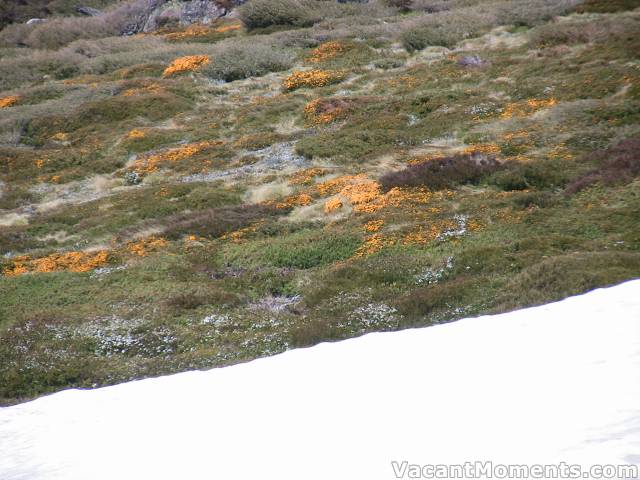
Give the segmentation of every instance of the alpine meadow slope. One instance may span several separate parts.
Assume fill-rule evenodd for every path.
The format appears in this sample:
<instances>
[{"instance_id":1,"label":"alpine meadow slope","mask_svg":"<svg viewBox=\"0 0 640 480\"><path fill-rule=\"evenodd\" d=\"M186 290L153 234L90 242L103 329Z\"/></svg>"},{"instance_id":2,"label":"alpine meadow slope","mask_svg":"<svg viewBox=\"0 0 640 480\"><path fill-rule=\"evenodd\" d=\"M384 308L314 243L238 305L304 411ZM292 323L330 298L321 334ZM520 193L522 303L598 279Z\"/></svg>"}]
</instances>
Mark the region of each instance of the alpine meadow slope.
<instances>
[{"instance_id":1,"label":"alpine meadow slope","mask_svg":"<svg viewBox=\"0 0 640 480\"><path fill-rule=\"evenodd\" d=\"M308 0L254 0L231 2L142 0L85 2L103 11L98 16L79 16L70 1L27 3L43 7L44 21L24 23L32 10L12 12L0 34L0 405L11 405L70 388L95 388L160 375L234 365L298 348L380 332L430 326L449 332L437 325L464 318L535 306L640 277L640 3L636 0L371 0L367 3Z\"/></svg>"},{"instance_id":2,"label":"alpine meadow slope","mask_svg":"<svg viewBox=\"0 0 640 480\"><path fill-rule=\"evenodd\" d=\"M640 446L640 279L547 305L426 328L366 335L359 338L297 350L235 366L136 381L93 390L67 390L24 404L0 409L0 475L4 480L149 478L230 479L266 478L291 479L366 479L425 478L409 474L408 465L452 465L478 462L495 465L569 465L588 474L595 465L635 467L635 477L626 470L617 478L637 478Z\"/></svg>"}]
</instances>

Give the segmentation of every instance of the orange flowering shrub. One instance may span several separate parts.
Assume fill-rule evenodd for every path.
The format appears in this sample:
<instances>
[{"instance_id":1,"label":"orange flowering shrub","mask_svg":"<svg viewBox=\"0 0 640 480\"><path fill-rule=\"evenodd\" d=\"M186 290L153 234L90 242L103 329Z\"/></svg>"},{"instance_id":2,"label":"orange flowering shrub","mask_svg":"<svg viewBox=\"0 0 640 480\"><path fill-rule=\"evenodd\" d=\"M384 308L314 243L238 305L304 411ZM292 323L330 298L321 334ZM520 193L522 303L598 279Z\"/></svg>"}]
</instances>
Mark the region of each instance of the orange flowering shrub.
<instances>
[{"instance_id":1,"label":"orange flowering shrub","mask_svg":"<svg viewBox=\"0 0 640 480\"><path fill-rule=\"evenodd\" d=\"M384 224L384 220L374 220L366 223L363 227L365 231L370 232L376 232L380 230Z\"/></svg>"},{"instance_id":2,"label":"orange flowering shrub","mask_svg":"<svg viewBox=\"0 0 640 480\"><path fill-rule=\"evenodd\" d=\"M475 144L465 148L463 153L468 154L481 153L491 155L495 155L501 153L501 148L495 144L486 143L484 144Z\"/></svg>"},{"instance_id":3,"label":"orange flowering shrub","mask_svg":"<svg viewBox=\"0 0 640 480\"><path fill-rule=\"evenodd\" d=\"M267 205L272 205L279 209L286 209L293 208L297 206L304 206L308 205L312 203L312 197L305 193L301 193L296 195L292 195L287 197L281 201L267 201L263 203Z\"/></svg>"},{"instance_id":4,"label":"orange flowering shrub","mask_svg":"<svg viewBox=\"0 0 640 480\"><path fill-rule=\"evenodd\" d=\"M108 252L104 250L94 252L77 252L55 253L44 257L32 259L28 256L21 256L14 258L12 266L3 273L9 276L16 276L30 272L39 273L63 271L78 272L86 272L99 267L107 263L108 259Z\"/></svg>"},{"instance_id":5,"label":"orange flowering shrub","mask_svg":"<svg viewBox=\"0 0 640 480\"><path fill-rule=\"evenodd\" d=\"M317 176L324 175L327 171L326 169L317 167L313 167L308 169L302 170L295 173L290 177L289 182L290 185L308 185L312 183L313 179Z\"/></svg>"},{"instance_id":6,"label":"orange flowering shrub","mask_svg":"<svg viewBox=\"0 0 640 480\"><path fill-rule=\"evenodd\" d=\"M185 145L167 150L153 155L137 159L134 166L134 170L139 173L149 173L157 171L160 166L164 163L175 162L186 159L215 146L221 145L222 141L203 141Z\"/></svg>"},{"instance_id":7,"label":"orange flowering shrub","mask_svg":"<svg viewBox=\"0 0 640 480\"><path fill-rule=\"evenodd\" d=\"M316 188L318 192L321 196L325 196L334 194L339 193L347 184L362 182L367 180L366 175L362 174L356 175L345 175L333 178L321 183L317 184Z\"/></svg>"},{"instance_id":8,"label":"orange flowering shrub","mask_svg":"<svg viewBox=\"0 0 640 480\"><path fill-rule=\"evenodd\" d=\"M66 142L69 140L68 135L67 133L63 132L59 132L50 137L53 140L59 142Z\"/></svg>"},{"instance_id":9,"label":"orange flowering shrub","mask_svg":"<svg viewBox=\"0 0 640 480\"><path fill-rule=\"evenodd\" d=\"M544 99L532 99L522 102L508 103L499 116L504 119L515 117L522 117L530 115L541 109L552 107L559 102L554 98L546 100Z\"/></svg>"},{"instance_id":10,"label":"orange flowering shrub","mask_svg":"<svg viewBox=\"0 0 640 480\"><path fill-rule=\"evenodd\" d=\"M158 237L150 237L135 242L131 242L126 245L126 250L131 253L141 257L144 257L151 253L155 252L167 246L168 242L166 239Z\"/></svg>"},{"instance_id":11,"label":"orange flowering shrub","mask_svg":"<svg viewBox=\"0 0 640 480\"><path fill-rule=\"evenodd\" d=\"M138 129L134 129L127 133L126 138L129 139L138 139L143 138L146 136L146 132L144 130Z\"/></svg>"},{"instance_id":12,"label":"orange flowering shrub","mask_svg":"<svg viewBox=\"0 0 640 480\"><path fill-rule=\"evenodd\" d=\"M206 55L194 55L177 58L163 71L163 77L167 77L179 73L190 71L194 71L209 63L211 59Z\"/></svg>"},{"instance_id":13,"label":"orange flowering shrub","mask_svg":"<svg viewBox=\"0 0 640 480\"><path fill-rule=\"evenodd\" d=\"M343 99L322 99L318 98L309 102L304 108L305 116L309 125L318 125L327 124L332 122L345 114L349 107L349 102Z\"/></svg>"},{"instance_id":14,"label":"orange flowering shrub","mask_svg":"<svg viewBox=\"0 0 640 480\"><path fill-rule=\"evenodd\" d=\"M366 212L371 213L383 208L379 201L382 197L380 184L376 181L368 181L362 183L347 185L340 192L340 194L348 199L356 212Z\"/></svg>"},{"instance_id":15,"label":"orange flowering shrub","mask_svg":"<svg viewBox=\"0 0 640 480\"><path fill-rule=\"evenodd\" d=\"M342 43L338 41L330 41L324 43L320 45L312 51L310 56L306 60L313 63L320 63L330 59L334 58L340 54L347 50L347 46Z\"/></svg>"},{"instance_id":16,"label":"orange flowering shrub","mask_svg":"<svg viewBox=\"0 0 640 480\"><path fill-rule=\"evenodd\" d=\"M158 94L163 92L166 90L160 84L153 82L141 87L130 88L123 91L121 94L126 97L130 97L139 95L150 94Z\"/></svg>"},{"instance_id":17,"label":"orange flowering shrub","mask_svg":"<svg viewBox=\"0 0 640 480\"><path fill-rule=\"evenodd\" d=\"M258 229L265 221L260 221L248 226L228 233L221 236L220 239L229 240L234 243L241 243L245 238L248 234L255 233Z\"/></svg>"},{"instance_id":18,"label":"orange flowering shrub","mask_svg":"<svg viewBox=\"0 0 640 480\"><path fill-rule=\"evenodd\" d=\"M426 227L421 225L417 228L405 234L402 240L402 245L426 244L436 239L446 230L455 228L456 224L451 221L446 221L442 222L434 223Z\"/></svg>"},{"instance_id":19,"label":"orange flowering shrub","mask_svg":"<svg viewBox=\"0 0 640 480\"><path fill-rule=\"evenodd\" d=\"M14 105L19 101L20 97L16 95L12 95L12 96L1 97L0 100L0 108L5 108L10 107Z\"/></svg>"},{"instance_id":20,"label":"orange flowering shrub","mask_svg":"<svg viewBox=\"0 0 640 480\"><path fill-rule=\"evenodd\" d=\"M235 23L233 24L229 24L214 28L200 24L195 24L191 25L183 31L168 33L163 36L168 40L186 40L196 38L205 37L214 34L223 34L229 32L238 30L242 28L241 23Z\"/></svg>"},{"instance_id":21,"label":"orange flowering shrub","mask_svg":"<svg viewBox=\"0 0 640 480\"><path fill-rule=\"evenodd\" d=\"M325 86L342 81L346 75L344 71L335 71L315 69L313 70L299 71L295 71L284 80L283 84L283 88L289 91L305 87L315 88Z\"/></svg>"},{"instance_id":22,"label":"orange flowering shrub","mask_svg":"<svg viewBox=\"0 0 640 480\"><path fill-rule=\"evenodd\" d=\"M337 197L335 197L325 202L324 209L325 213L329 213L342 207L343 203L341 199Z\"/></svg>"},{"instance_id":23,"label":"orange flowering shrub","mask_svg":"<svg viewBox=\"0 0 640 480\"><path fill-rule=\"evenodd\" d=\"M435 195L425 188L406 188L396 187L383 194L379 182L367 179L364 174L358 175L347 175L335 178L317 185L318 192L323 196L334 194L339 196L329 199L325 204L325 212L330 212L342 207L344 199L349 201L356 213L373 213L387 207L399 207L421 205L428 203ZM443 196L446 192L439 192L438 196Z\"/></svg>"},{"instance_id":24,"label":"orange flowering shrub","mask_svg":"<svg viewBox=\"0 0 640 480\"><path fill-rule=\"evenodd\" d=\"M385 247L391 246L395 244L395 240L392 238L385 238L382 234L378 233L374 233L366 238L362 245L355 251L354 258L362 257L376 253L381 250Z\"/></svg>"}]
</instances>

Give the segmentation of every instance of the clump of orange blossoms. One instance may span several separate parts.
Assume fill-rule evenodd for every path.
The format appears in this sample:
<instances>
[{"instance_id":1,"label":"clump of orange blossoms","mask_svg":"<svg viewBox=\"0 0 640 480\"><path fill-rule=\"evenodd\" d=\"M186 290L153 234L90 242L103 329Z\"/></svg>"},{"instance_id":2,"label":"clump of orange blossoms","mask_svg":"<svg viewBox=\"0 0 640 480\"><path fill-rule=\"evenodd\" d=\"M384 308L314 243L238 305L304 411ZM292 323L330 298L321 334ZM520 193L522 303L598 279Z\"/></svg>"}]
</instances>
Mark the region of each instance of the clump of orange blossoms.
<instances>
[{"instance_id":1,"label":"clump of orange blossoms","mask_svg":"<svg viewBox=\"0 0 640 480\"><path fill-rule=\"evenodd\" d=\"M396 187L383 194L381 186L377 181L368 179L364 174L357 175L347 175L335 178L319 184L316 187L319 193L324 196L338 193L338 197L331 198L325 204L325 212L330 212L343 206L343 200L348 200L353 206L353 210L358 213L372 213L389 206L395 207L420 205L428 203L435 194L424 188L404 188ZM438 196L445 195L446 192L438 192Z\"/></svg>"},{"instance_id":2,"label":"clump of orange blossoms","mask_svg":"<svg viewBox=\"0 0 640 480\"><path fill-rule=\"evenodd\" d=\"M320 63L335 57L347 50L347 47L342 43L338 41L330 41L322 44L313 50L312 49L311 55L306 59L310 62L315 63Z\"/></svg>"},{"instance_id":3,"label":"clump of orange blossoms","mask_svg":"<svg viewBox=\"0 0 640 480\"><path fill-rule=\"evenodd\" d=\"M283 84L283 88L289 91L304 87L316 88L339 82L345 78L345 72L315 69L313 70L299 71L295 71L284 80Z\"/></svg>"},{"instance_id":4,"label":"clump of orange blossoms","mask_svg":"<svg viewBox=\"0 0 640 480\"><path fill-rule=\"evenodd\" d=\"M134 129L129 132L126 136L127 139L138 139L143 138L146 136L146 132L144 130L140 129Z\"/></svg>"},{"instance_id":5,"label":"clump of orange blossoms","mask_svg":"<svg viewBox=\"0 0 640 480\"><path fill-rule=\"evenodd\" d=\"M507 104L500 115L503 119L515 117L521 117L530 115L541 109L552 107L559 102L554 98L549 99L531 99L523 102L511 103Z\"/></svg>"},{"instance_id":6,"label":"clump of orange blossoms","mask_svg":"<svg viewBox=\"0 0 640 480\"><path fill-rule=\"evenodd\" d=\"M12 95L12 96L1 97L0 100L0 108L6 108L12 106L18 102L20 98L20 97L16 95Z\"/></svg>"},{"instance_id":7,"label":"clump of orange blossoms","mask_svg":"<svg viewBox=\"0 0 640 480\"><path fill-rule=\"evenodd\" d=\"M342 99L322 99L318 98L309 102L304 108L304 111L308 124L313 125L318 125L330 123L345 114L349 106L348 102Z\"/></svg>"},{"instance_id":8,"label":"clump of orange blossoms","mask_svg":"<svg viewBox=\"0 0 640 480\"><path fill-rule=\"evenodd\" d=\"M343 203L342 201L339 197L335 197L330 199L325 202L324 209L325 213L329 213L338 209L342 207Z\"/></svg>"},{"instance_id":9,"label":"clump of orange blossoms","mask_svg":"<svg viewBox=\"0 0 640 480\"><path fill-rule=\"evenodd\" d=\"M270 205L274 205L278 209L286 209L293 208L299 206L306 206L312 203L312 197L305 193L300 193L300 194L288 196L281 201L268 201L264 204Z\"/></svg>"},{"instance_id":10,"label":"clump of orange blossoms","mask_svg":"<svg viewBox=\"0 0 640 480\"><path fill-rule=\"evenodd\" d=\"M168 40L178 40L202 37L205 37L213 33L225 33L238 30L242 28L241 23L236 23L232 24L229 24L214 28L200 24L195 24L191 25L183 31L168 33L163 36Z\"/></svg>"},{"instance_id":11,"label":"clump of orange blossoms","mask_svg":"<svg viewBox=\"0 0 640 480\"><path fill-rule=\"evenodd\" d=\"M163 71L163 77L167 77L178 73L190 71L194 71L209 63L210 61L209 56L205 55L194 55L177 58Z\"/></svg>"},{"instance_id":12,"label":"clump of orange blossoms","mask_svg":"<svg viewBox=\"0 0 640 480\"><path fill-rule=\"evenodd\" d=\"M11 267L3 273L9 276L16 276L30 272L41 273L62 271L79 272L86 272L99 267L107 263L108 259L108 252L104 250L93 252L79 252L75 251L62 253L55 253L44 257L32 259L28 256L20 256L15 258Z\"/></svg>"},{"instance_id":13,"label":"clump of orange blossoms","mask_svg":"<svg viewBox=\"0 0 640 480\"><path fill-rule=\"evenodd\" d=\"M495 155L500 153L501 149L498 145L489 143L482 144L475 144L465 148L463 153L468 154L481 153L491 155Z\"/></svg>"},{"instance_id":14,"label":"clump of orange blossoms","mask_svg":"<svg viewBox=\"0 0 640 480\"><path fill-rule=\"evenodd\" d=\"M126 250L133 254L141 257L145 257L150 253L157 251L167 246L168 242L166 239L158 237L150 237L135 242L131 242L126 245Z\"/></svg>"},{"instance_id":15,"label":"clump of orange blossoms","mask_svg":"<svg viewBox=\"0 0 640 480\"><path fill-rule=\"evenodd\" d=\"M220 141L203 141L185 145L167 150L150 156L137 159L135 163L135 171L139 173L151 173L157 171L161 164L171 162L175 162L186 159L207 149L222 144Z\"/></svg>"},{"instance_id":16,"label":"clump of orange blossoms","mask_svg":"<svg viewBox=\"0 0 640 480\"><path fill-rule=\"evenodd\" d=\"M318 167L313 167L306 169L302 170L295 173L290 177L289 182L290 185L307 185L311 184L316 176L324 175L327 171L326 169Z\"/></svg>"},{"instance_id":17,"label":"clump of orange blossoms","mask_svg":"<svg viewBox=\"0 0 640 480\"><path fill-rule=\"evenodd\" d=\"M384 224L384 220L373 220L368 222L363 226L363 227L365 231L370 232L376 232L380 230Z\"/></svg>"}]
</instances>

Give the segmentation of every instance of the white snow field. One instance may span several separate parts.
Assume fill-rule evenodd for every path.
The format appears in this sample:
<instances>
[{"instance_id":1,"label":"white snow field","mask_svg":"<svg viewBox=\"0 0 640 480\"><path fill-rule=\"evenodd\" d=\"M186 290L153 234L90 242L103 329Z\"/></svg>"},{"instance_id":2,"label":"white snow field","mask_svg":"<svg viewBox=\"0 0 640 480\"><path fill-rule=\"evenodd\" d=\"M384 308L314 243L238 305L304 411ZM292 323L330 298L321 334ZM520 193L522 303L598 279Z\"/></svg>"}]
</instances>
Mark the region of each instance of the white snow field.
<instances>
[{"instance_id":1,"label":"white snow field","mask_svg":"<svg viewBox=\"0 0 640 480\"><path fill-rule=\"evenodd\" d=\"M419 464L453 464L476 461L509 464L515 463L640 464L640 279L543 306L499 315L473 318L428 328L372 334L355 339L298 350L236 366L148 379L88 391L68 390L24 404L0 409L0 480L189 479L287 479L360 480L396 478L391 461Z\"/></svg>"}]
</instances>

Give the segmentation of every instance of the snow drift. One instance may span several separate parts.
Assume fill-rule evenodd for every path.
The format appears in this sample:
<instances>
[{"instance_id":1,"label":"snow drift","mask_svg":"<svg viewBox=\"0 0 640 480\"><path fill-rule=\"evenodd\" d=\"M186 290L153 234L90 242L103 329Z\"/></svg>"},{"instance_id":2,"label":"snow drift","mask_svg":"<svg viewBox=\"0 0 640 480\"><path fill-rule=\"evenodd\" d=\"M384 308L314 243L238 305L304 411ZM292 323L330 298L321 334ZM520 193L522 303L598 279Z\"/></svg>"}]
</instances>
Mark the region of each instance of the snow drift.
<instances>
[{"instance_id":1,"label":"snow drift","mask_svg":"<svg viewBox=\"0 0 640 480\"><path fill-rule=\"evenodd\" d=\"M640 464L640 279L547 305L499 315L474 318L429 328L367 335L361 338L294 351L232 367L184 373L87 391L69 390L17 406L0 409L0 479L255 479L393 479L392 461L425 464L475 462L523 463Z\"/></svg>"}]
</instances>

